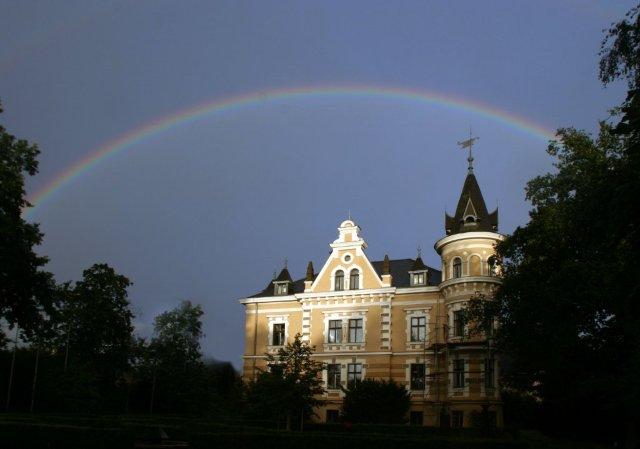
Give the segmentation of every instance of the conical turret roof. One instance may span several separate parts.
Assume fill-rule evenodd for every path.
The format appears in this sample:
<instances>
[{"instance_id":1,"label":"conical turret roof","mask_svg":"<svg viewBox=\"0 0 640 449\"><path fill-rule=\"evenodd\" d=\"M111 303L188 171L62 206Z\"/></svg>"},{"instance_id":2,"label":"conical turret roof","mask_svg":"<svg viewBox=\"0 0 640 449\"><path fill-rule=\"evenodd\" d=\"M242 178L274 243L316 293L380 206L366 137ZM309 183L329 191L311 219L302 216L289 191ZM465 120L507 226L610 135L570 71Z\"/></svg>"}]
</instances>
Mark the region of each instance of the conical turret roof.
<instances>
[{"instance_id":1,"label":"conical turret roof","mask_svg":"<svg viewBox=\"0 0 640 449\"><path fill-rule=\"evenodd\" d=\"M447 235L456 234L466 232L475 232L479 231L494 232L498 231L498 209L488 214L485 202L476 178L472 171L466 177L454 216L452 217L445 213L445 230Z\"/></svg>"}]
</instances>

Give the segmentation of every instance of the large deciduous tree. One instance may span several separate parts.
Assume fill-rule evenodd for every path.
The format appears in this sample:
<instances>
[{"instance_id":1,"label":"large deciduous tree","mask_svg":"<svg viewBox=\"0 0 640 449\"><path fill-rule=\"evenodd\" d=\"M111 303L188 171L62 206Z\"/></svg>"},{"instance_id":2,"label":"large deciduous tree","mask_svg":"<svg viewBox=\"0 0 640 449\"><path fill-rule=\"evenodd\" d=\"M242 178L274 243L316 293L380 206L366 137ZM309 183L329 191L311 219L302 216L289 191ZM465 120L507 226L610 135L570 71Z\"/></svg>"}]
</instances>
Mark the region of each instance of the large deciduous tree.
<instances>
[{"instance_id":1,"label":"large deciduous tree","mask_svg":"<svg viewBox=\"0 0 640 449\"><path fill-rule=\"evenodd\" d=\"M48 258L36 254L33 248L41 243L43 236L37 224L29 223L22 216L24 210L31 206L26 198L25 185L25 175L34 176L38 170L38 147L8 133L4 127L0 126L0 316L11 326L18 325L28 336L37 327L42 316L50 312L54 302L54 282L51 274L42 269Z\"/></svg>"},{"instance_id":2,"label":"large deciduous tree","mask_svg":"<svg viewBox=\"0 0 640 449\"><path fill-rule=\"evenodd\" d=\"M485 311L496 314L500 324L496 342L503 355L506 385L541 397L547 427L610 439L625 440L630 448L638 438L634 434L640 426L640 299L638 283L640 274L640 156L640 24L637 7L625 19L611 28L602 46L601 79L605 84L621 78L627 80L629 88L627 98L614 116L614 124L601 123L598 136L594 139L587 133L570 128L558 130L558 140L549 145L548 152L556 161L554 171L533 179L527 184L526 196L532 205L529 224L518 229L496 248L503 262L504 282L493 303L485 301Z\"/></svg>"},{"instance_id":3,"label":"large deciduous tree","mask_svg":"<svg viewBox=\"0 0 640 449\"><path fill-rule=\"evenodd\" d=\"M249 409L249 413L253 418L269 419L279 422L284 419L286 428L290 431L294 418L302 426L304 419L314 415L314 408L324 402L316 397L324 392L320 375L325 368L325 364L311 358L315 348L302 341L300 334L296 334L293 341L277 351L277 355L267 354L268 370L260 373L255 381L248 385L246 398Z\"/></svg>"},{"instance_id":4,"label":"large deciduous tree","mask_svg":"<svg viewBox=\"0 0 640 449\"><path fill-rule=\"evenodd\" d=\"M63 321L60 325L61 339L59 345L69 348L70 358L75 363L88 364L114 372L126 368L131 351L133 338L133 315L128 297L128 288L133 284L126 276L119 274L107 264L95 264L83 272L83 278L73 286L67 285L61 293L64 303L61 313Z\"/></svg>"}]
</instances>

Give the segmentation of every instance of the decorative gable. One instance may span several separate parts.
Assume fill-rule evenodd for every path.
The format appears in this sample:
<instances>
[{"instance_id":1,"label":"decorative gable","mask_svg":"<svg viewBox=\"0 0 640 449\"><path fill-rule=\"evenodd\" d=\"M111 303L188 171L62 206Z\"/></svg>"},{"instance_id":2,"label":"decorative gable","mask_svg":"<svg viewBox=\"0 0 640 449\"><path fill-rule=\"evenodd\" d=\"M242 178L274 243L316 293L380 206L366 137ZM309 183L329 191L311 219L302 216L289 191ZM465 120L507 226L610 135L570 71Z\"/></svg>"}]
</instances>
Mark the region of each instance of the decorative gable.
<instances>
[{"instance_id":1,"label":"decorative gable","mask_svg":"<svg viewBox=\"0 0 640 449\"><path fill-rule=\"evenodd\" d=\"M338 229L338 238L330 245L332 252L311 286L305 292L349 291L353 290L382 288L384 286L380 277L364 253L367 244L360 235L360 228L350 219L342 222Z\"/></svg>"}]
</instances>

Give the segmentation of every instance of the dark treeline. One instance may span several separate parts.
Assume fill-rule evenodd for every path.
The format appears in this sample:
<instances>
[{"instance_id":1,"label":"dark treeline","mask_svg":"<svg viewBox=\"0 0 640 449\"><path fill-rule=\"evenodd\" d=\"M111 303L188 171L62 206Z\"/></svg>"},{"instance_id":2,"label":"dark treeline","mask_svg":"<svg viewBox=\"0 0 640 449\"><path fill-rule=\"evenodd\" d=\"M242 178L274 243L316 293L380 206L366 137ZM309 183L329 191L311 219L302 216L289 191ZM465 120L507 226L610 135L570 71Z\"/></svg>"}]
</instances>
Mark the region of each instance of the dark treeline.
<instances>
[{"instance_id":1,"label":"dark treeline","mask_svg":"<svg viewBox=\"0 0 640 449\"><path fill-rule=\"evenodd\" d=\"M200 348L202 308L185 300L176 308L161 314L154 320L154 336L148 340L134 337L131 321L133 317L125 294L129 281L106 265L96 265L84 272L84 278L74 286L63 285L55 314L49 316L29 338L18 330L19 338L17 350L12 340L0 353L0 380L4 408L10 411L105 413L135 413L228 414L237 409L238 377L231 364L203 360Z\"/></svg>"}]
</instances>

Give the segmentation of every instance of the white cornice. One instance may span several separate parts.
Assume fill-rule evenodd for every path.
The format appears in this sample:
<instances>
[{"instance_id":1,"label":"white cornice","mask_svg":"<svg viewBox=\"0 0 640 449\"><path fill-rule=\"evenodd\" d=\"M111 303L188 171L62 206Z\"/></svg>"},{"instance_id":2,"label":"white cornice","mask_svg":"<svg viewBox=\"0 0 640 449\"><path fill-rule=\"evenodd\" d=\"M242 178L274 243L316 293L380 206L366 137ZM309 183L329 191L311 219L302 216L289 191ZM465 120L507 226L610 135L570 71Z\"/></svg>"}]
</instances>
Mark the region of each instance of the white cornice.
<instances>
[{"instance_id":1,"label":"white cornice","mask_svg":"<svg viewBox=\"0 0 640 449\"><path fill-rule=\"evenodd\" d=\"M437 286L424 286L420 287L414 287L396 288L396 294L399 295L403 294L420 293L439 292L440 288Z\"/></svg>"},{"instance_id":2,"label":"white cornice","mask_svg":"<svg viewBox=\"0 0 640 449\"><path fill-rule=\"evenodd\" d=\"M282 296L256 297L239 299L238 301L242 304L265 303L290 302L297 302L295 295L284 295Z\"/></svg>"},{"instance_id":3,"label":"white cornice","mask_svg":"<svg viewBox=\"0 0 640 449\"><path fill-rule=\"evenodd\" d=\"M371 289L343 290L341 291L315 292L299 293L294 296L299 300L318 299L332 297L330 298L341 297L356 297L386 294L393 294L397 291L395 287L383 287L385 288Z\"/></svg>"},{"instance_id":4,"label":"white cornice","mask_svg":"<svg viewBox=\"0 0 640 449\"><path fill-rule=\"evenodd\" d=\"M472 239L488 239L497 241L501 241L507 238L503 235L498 233L490 232L464 232L447 236L437 241L434 245L434 249L440 254L442 247L450 243L463 240Z\"/></svg>"},{"instance_id":5,"label":"white cornice","mask_svg":"<svg viewBox=\"0 0 640 449\"><path fill-rule=\"evenodd\" d=\"M457 278L452 278L441 283L438 288L442 289L456 284L473 283L483 283L502 284L502 280L498 277L494 276L465 276Z\"/></svg>"}]
</instances>

